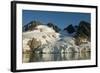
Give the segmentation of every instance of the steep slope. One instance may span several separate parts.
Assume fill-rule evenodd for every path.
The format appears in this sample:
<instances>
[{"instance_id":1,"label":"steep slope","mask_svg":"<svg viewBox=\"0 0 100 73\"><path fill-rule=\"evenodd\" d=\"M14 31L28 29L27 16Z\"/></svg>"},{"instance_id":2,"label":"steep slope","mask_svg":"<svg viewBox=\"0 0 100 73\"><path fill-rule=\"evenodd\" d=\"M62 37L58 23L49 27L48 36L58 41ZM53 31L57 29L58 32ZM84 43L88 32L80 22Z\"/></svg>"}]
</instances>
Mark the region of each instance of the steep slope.
<instances>
[{"instance_id":1,"label":"steep slope","mask_svg":"<svg viewBox=\"0 0 100 73\"><path fill-rule=\"evenodd\" d=\"M61 29L56 25L52 23L49 23L46 25L52 28L57 32L59 32Z\"/></svg>"},{"instance_id":2,"label":"steep slope","mask_svg":"<svg viewBox=\"0 0 100 73\"><path fill-rule=\"evenodd\" d=\"M91 39L91 27L90 23L83 21L80 22L75 35L76 40L76 44L81 44L83 42L92 40Z\"/></svg>"}]
</instances>

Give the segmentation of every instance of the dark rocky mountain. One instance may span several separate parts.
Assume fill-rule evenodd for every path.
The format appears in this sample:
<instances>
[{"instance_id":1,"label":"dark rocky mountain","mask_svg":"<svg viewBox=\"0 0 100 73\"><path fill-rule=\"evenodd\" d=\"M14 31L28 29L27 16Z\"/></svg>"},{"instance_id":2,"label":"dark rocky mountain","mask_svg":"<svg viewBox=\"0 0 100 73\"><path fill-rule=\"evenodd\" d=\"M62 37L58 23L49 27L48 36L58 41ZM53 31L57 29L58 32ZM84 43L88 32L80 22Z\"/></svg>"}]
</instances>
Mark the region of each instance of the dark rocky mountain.
<instances>
[{"instance_id":1,"label":"dark rocky mountain","mask_svg":"<svg viewBox=\"0 0 100 73\"><path fill-rule=\"evenodd\" d=\"M47 26L52 28L57 32L59 32L61 29L56 25L52 23L48 23Z\"/></svg>"},{"instance_id":2,"label":"dark rocky mountain","mask_svg":"<svg viewBox=\"0 0 100 73\"><path fill-rule=\"evenodd\" d=\"M71 24L65 28L63 29L66 31L70 34L76 31L75 30L75 29L73 25Z\"/></svg>"},{"instance_id":3,"label":"dark rocky mountain","mask_svg":"<svg viewBox=\"0 0 100 73\"><path fill-rule=\"evenodd\" d=\"M25 32L26 31L30 31L34 30L35 27L39 25L43 25L41 22L37 21L32 21L30 22L24 26L23 27L23 31Z\"/></svg>"},{"instance_id":4,"label":"dark rocky mountain","mask_svg":"<svg viewBox=\"0 0 100 73\"><path fill-rule=\"evenodd\" d=\"M79 24L79 26L77 28L76 35L74 36L76 39L76 41L78 44L81 43L82 40L85 40L90 41L91 37L91 27L90 23L83 21L82 20Z\"/></svg>"}]
</instances>

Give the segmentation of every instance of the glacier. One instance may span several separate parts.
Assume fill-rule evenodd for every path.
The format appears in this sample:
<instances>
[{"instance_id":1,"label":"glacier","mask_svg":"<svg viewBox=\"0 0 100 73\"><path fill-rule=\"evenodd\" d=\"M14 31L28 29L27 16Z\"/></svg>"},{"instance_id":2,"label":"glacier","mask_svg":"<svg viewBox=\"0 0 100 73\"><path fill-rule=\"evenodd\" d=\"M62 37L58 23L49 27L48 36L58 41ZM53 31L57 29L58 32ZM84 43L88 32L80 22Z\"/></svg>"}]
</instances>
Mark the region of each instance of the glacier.
<instances>
[{"instance_id":1,"label":"glacier","mask_svg":"<svg viewBox=\"0 0 100 73\"><path fill-rule=\"evenodd\" d=\"M75 42L75 38L72 36L76 33L72 34L69 34L64 31L62 31L58 33L53 30L53 28L51 28L45 25L38 25L34 30L30 31L23 32L22 36L23 38L23 52L28 51L32 51L36 53L59 53L74 52L83 52L90 51L90 49L91 45L89 41L86 42L88 43L84 43L80 45L76 45Z\"/></svg>"}]
</instances>

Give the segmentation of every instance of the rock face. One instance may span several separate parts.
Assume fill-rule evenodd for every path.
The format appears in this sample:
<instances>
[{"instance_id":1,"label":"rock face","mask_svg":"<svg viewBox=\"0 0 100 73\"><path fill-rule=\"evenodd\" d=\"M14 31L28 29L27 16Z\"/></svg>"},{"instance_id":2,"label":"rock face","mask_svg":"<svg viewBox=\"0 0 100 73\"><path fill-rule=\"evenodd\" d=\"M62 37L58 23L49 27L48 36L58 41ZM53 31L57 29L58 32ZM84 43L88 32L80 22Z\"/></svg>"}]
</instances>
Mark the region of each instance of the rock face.
<instances>
[{"instance_id":1,"label":"rock face","mask_svg":"<svg viewBox=\"0 0 100 73\"><path fill-rule=\"evenodd\" d=\"M33 40L29 40L27 44L28 44L32 51L34 51L38 48L40 47L41 43L42 42L38 41L34 38L31 39Z\"/></svg>"},{"instance_id":2,"label":"rock face","mask_svg":"<svg viewBox=\"0 0 100 73\"><path fill-rule=\"evenodd\" d=\"M59 32L61 29L57 26L51 23L49 23L46 25L52 28L57 32Z\"/></svg>"},{"instance_id":3,"label":"rock face","mask_svg":"<svg viewBox=\"0 0 100 73\"><path fill-rule=\"evenodd\" d=\"M91 28L90 23L83 21L82 20L79 24L78 28L77 29L76 35L75 36L76 40L76 44L79 44L83 42L90 41L91 37Z\"/></svg>"},{"instance_id":4,"label":"rock face","mask_svg":"<svg viewBox=\"0 0 100 73\"><path fill-rule=\"evenodd\" d=\"M65 29L68 33L72 34L71 33L75 32L75 29L71 23L68 27L64 28L64 31Z\"/></svg>"}]
</instances>

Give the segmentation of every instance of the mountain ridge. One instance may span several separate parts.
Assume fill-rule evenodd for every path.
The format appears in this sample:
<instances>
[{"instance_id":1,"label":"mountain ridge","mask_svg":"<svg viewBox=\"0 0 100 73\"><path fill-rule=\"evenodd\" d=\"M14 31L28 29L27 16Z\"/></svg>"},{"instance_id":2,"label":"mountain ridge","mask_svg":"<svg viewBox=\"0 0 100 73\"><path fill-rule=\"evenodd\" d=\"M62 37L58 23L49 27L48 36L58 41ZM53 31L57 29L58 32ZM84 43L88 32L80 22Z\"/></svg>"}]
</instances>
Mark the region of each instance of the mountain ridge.
<instances>
[{"instance_id":1,"label":"mountain ridge","mask_svg":"<svg viewBox=\"0 0 100 73\"><path fill-rule=\"evenodd\" d=\"M72 24L70 24L62 30L56 25L52 23L50 23L44 24L39 21L34 21L36 20L32 21L27 24L23 26L23 32L35 30L38 29L36 27L40 25L44 25L49 27L55 30L55 32L60 33L62 31L66 32L64 33L73 34L74 32L74 37L77 38L81 37L86 38L89 40L91 39L91 28L90 23L89 23L85 21L80 21L79 25L72 26L74 25Z\"/></svg>"}]
</instances>

